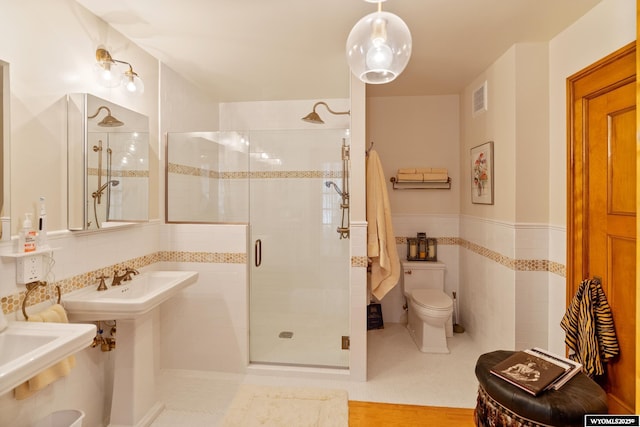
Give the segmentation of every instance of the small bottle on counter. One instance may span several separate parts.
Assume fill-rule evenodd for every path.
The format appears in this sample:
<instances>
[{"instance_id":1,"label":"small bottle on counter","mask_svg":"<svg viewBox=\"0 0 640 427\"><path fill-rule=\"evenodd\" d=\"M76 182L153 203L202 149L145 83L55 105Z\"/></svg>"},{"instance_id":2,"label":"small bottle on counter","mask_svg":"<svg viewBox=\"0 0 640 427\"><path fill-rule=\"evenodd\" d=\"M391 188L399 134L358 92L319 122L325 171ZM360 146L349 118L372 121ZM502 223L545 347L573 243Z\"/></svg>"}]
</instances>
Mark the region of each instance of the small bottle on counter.
<instances>
[{"instance_id":1,"label":"small bottle on counter","mask_svg":"<svg viewBox=\"0 0 640 427\"><path fill-rule=\"evenodd\" d=\"M19 233L18 246L18 252L34 252L36 249L36 243L37 235L36 231L33 227L30 213L26 213L22 228Z\"/></svg>"}]
</instances>

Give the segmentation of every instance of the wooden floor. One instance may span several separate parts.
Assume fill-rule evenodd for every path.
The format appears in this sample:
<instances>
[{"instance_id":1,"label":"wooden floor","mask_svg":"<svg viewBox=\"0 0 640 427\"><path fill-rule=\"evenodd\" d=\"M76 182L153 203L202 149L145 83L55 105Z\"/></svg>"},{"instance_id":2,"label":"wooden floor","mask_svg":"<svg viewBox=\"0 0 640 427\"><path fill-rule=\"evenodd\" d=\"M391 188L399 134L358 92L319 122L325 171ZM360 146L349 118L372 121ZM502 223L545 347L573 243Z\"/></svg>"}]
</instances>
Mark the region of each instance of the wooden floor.
<instances>
[{"instance_id":1,"label":"wooden floor","mask_svg":"<svg viewBox=\"0 0 640 427\"><path fill-rule=\"evenodd\" d=\"M391 427L395 426L410 427L429 426L436 427L441 426L470 427L474 426L473 415L473 409L434 407L394 404L354 401L349 401L349 427Z\"/></svg>"}]
</instances>

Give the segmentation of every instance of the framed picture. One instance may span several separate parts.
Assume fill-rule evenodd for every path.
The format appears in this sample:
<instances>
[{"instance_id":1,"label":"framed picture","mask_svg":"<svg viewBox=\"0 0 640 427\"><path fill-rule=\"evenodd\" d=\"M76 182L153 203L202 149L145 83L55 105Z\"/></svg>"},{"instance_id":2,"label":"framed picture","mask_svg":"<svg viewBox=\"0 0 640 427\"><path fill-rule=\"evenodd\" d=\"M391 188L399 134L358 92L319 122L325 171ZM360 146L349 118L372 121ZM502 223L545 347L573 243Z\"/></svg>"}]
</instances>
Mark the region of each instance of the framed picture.
<instances>
[{"instance_id":1,"label":"framed picture","mask_svg":"<svg viewBox=\"0 0 640 427\"><path fill-rule=\"evenodd\" d=\"M471 185L472 203L477 204L493 204L494 200L493 196L494 188L493 157L493 140L472 148L471 149Z\"/></svg>"}]
</instances>

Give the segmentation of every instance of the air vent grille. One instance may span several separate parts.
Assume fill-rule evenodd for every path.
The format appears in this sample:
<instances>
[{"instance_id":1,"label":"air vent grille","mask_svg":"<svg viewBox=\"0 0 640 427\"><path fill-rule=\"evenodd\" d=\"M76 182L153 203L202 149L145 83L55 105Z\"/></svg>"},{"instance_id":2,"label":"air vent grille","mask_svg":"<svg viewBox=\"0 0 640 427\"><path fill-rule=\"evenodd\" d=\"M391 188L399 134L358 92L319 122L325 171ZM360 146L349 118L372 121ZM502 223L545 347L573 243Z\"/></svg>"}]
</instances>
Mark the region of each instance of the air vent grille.
<instances>
[{"instance_id":1,"label":"air vent grille","mask_svg":"<svg viewBox=\"0 0 640 427\"><path fill-rule=\"evenodd\" d=\"M480 87L473 92L472 99L472 111L473 117L481 113L487 111L488 107L487 106L487 82L485 81Z\"/></svg>"}]
</instances>

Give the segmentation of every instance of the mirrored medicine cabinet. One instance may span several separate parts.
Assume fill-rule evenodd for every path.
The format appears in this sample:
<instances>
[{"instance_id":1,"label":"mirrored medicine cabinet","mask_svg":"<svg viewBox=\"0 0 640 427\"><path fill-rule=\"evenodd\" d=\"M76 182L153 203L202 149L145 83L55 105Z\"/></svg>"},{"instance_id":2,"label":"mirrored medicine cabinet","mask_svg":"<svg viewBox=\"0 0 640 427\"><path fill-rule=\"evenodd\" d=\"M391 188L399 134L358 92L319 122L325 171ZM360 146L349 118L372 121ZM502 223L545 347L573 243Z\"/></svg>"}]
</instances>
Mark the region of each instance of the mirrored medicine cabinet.
<instances>
[{"instance_id":1,"label":"mirrored medicine cabinet","mask_svg":"<svg viewBox=\"0 0 640 427\"><path fill-rule=\"evenodd\" d=\"M90 94L67 94L68 130L68 229L73 230L97 230L139 222L148 221L149 189L149 121L147 116L128 109Z\"/></svg>"},{"instance_id":2,"label":"mirrored medicine cabinet","mask_svg":"<svg viewBox=\"0 0 640 427\"><path fill-rule=\"evenodd\" d=\"M10 214L10 156L9 150L10 144L9 140L10 130L10 117L9 113L10 97L9 74L9 65L7 62L0 60L0 216L9 218ZM5 239L10 239L10 236L1 236Z\"/></svg>"}]
</instances>

